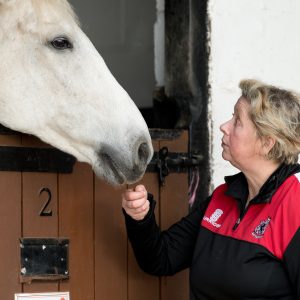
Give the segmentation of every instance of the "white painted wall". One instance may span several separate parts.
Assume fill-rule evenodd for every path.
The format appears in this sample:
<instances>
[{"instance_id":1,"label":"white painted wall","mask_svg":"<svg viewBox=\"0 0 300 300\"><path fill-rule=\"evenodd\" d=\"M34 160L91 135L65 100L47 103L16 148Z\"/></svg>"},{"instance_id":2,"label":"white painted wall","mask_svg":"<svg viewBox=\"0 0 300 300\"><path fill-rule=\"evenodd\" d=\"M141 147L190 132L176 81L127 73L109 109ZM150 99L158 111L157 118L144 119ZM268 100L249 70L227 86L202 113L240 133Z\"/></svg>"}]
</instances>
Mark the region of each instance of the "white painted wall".
<instances>
[{"instance_id":1,"label":"white painted wall","mask_svg":"<svg viewBox=\"0 0 300 300\"><path fill-rule=\"evenodd\" d=\"M213 185L214 187L223 182L223 177L238 172L221 158L221 139L222 135L219 129L220 124L229 119L233 111L233 107L240 94L238 86L239 81L244 78L255 78L279 86L300 92L300 0L210 0L208 10L211 23L211 39L210 44L211 54L209 66L209 80L211 87L210 111L211 115L211 156Z\"/></svg>"}]
</instances>

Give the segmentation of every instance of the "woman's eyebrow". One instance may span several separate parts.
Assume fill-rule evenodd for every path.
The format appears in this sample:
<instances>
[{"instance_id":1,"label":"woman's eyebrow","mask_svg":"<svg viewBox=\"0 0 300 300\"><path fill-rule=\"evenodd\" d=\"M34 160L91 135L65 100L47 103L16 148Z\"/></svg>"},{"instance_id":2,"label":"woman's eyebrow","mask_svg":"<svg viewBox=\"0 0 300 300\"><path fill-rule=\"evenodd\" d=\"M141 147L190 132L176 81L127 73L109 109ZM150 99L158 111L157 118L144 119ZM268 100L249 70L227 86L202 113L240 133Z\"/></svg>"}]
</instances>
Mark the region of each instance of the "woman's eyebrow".
<instances>
[{"instance_id":1,"label":"woman's eyebrow","mask_svg":"<svg viewBox=\"0 0 300 300\"><path fill-rule=\"evenodd\" d=\"M234 106L234 113L235 113L239 115L245 115L246 113L245 106L242 105L244 104L238 103Z\"/></svg>"}]
</instances>

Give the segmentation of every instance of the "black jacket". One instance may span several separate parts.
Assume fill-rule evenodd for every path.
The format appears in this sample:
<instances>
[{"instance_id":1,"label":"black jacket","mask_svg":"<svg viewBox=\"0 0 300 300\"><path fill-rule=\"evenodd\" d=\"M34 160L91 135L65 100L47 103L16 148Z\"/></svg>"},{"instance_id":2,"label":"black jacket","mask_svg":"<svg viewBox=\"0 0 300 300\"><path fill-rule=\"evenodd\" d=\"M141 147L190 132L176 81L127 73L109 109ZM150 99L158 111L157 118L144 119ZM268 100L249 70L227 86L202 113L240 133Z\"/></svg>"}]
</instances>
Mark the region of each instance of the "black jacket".
<instances>
[{"instance_id":1,"label":"black jacket","mask_svg":"<svg viewBox=\"0 0 300 300\"><path fill-rule=\"evenodd\" d=\"M160 276L165 275L171 275L185 268L190 268L191 298L199 300L210 299L222 300L249 299L300 300L300 168L299 164L293 165L282 165L265 183L256 197L252 199L247 209L245 208L248 191L246 179L242 173L225 178L226 183L217 188L207 200L196 207L185 217L162 233L156 223L154 213L155 201L150 197L150 211L142 221L135 221L124 212L127 230L138 264L147 273Z\"/></svg>"}]
</instances>

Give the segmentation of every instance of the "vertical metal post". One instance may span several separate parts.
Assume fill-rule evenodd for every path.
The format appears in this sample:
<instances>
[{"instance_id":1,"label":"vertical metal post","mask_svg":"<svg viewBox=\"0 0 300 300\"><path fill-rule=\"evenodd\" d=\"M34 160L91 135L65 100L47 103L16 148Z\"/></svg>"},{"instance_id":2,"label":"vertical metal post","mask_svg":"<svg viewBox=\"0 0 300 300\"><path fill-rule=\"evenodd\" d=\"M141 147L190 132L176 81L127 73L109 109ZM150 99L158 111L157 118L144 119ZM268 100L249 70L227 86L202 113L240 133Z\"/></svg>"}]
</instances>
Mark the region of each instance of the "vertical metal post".
<instances>
[{"instance_id":1,"label":"vertical metal post","mask_svg":"<svg viewBox=\"0 0 300 300\"><path fill-rule=\"evenodd\" d=\"M165 0L165 97L167 101L177 108L177 117L175 128L188 128L190 131L190 151L196 154L200 154L205 158L201 164L199 171L200 181L196 201L201 201L205 199L207 195L210 181L209 170L209 144L208 121L208 60L207 33L208 29L207 10L207 1L195 0L184 1L180 0Z\"/></svg>"}]
</instances>

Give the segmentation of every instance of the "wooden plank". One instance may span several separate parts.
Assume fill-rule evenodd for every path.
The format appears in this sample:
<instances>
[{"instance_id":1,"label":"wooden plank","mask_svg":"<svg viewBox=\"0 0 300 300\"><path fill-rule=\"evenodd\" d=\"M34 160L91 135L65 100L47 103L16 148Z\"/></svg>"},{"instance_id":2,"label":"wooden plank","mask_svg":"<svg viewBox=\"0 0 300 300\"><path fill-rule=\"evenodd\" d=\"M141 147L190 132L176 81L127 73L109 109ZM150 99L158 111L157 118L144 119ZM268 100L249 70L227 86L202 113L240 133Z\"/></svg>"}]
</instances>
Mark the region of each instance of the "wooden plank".
<instances>
[{"instance_id":1,"label":"wooden plank","mask_svg":"<svg viewBox=\"0 0 300 300\"><path fill-rule=\"evenodd\" d=\"M165 186L161 187L160 192L160 212L161 228L165 229L167 228L187 214L188 210L188 173L181 174L171 173L166 177ZM185 270L171 277L165 277L161 278L161 300L189 300L189 284L188 271ZM171 141L160 141L160 148L164 147L168 147L169 151L174 152L184 152L188 151L188 132L184 131L178 139Z\"/></svg>"},{"instance_id":2,"label":"wooden plank","mask_svg":"<svg viewBox=\"0 0 300 300\"><path fill-rule=\"evenodd\" d=\"M187 272L183 272L173 277L160 279L144 274L137 265L130 246L128 245L121 208L121 197L122 189L115 189L98 179L93 182L93 174L91 168L85 164L77 163L72 174L63 174L27 173L19 174L19 179L23 184L23 190L22 205L19 199L19 230L9 236L26 237L61 237L70 239L69 267L70 273L70 280L61 283L53 282L34 282L30 285L24 283L23 292L70 291L72 300L121 299L125 300L188 299L188 279ZM158 177L157 173L147 173L141 181L157 200L156 214L161 222L162 228L166 228L186 213L188 208L187 201L187 174L171 174L166 179L166 186L159 190ZM187 132L177 141L171 141L153 142L156 151L163 146L168 146L170 151L176 151L183 152L187 150ZM38 214L47 200L47 193L38 194L43 187L48 187L52 195L50 204L46 210L52 210L52 216L42 217ZM19 244L14 247L18 259L12 258L13 268L10 263L6 269L13 270L11 274L19 274ZM45 146L39 140L32 137L25 137L21 143L25 146ZM11 289L20 292L21 285L17 282ZM9 192L13 189L13 185L3 181ZM18 190L15 189L9 196L18 197ZM3 209L4 216L0 221L7 219L8 213ZM17 220L17 214L11 220ZM12 249L9 253L14 253ZM14 178L15 182L19 180Z\"/></svg>"},{"instance_id":3,"label":"wooden plank","mask_svg":"<svg viewBox=\"0 0 300 300\"><path fill-rule=\"evenodd\" d=\"M93 173L91 167L83 163L76 163L72 174L59 174L59 236L62 238L70 238L69 255L69 269L70 279L61 283L60 288L61 291L70 291L72 300L94 300L94 240L93 181Z\"/></svg>"},{"instance_id":4,"label":"wooden plank","mask_svg":"<svg viewBox=\"0 0 300 300\"><path fill-rule=\"evenodd\" d=\"M139 267L136 262L136 261L131 247L129 243L128 252L128 300L141 300L139 299L148 300L156 300L160 299L159 282L159 277L154 277L144 273ZM155 173L147 173L140 182L133 185L144 184L148 192L152 193L157 203L155 212L157 217L159 210L159 192L158 175ZM153 141L153 146L156 152L160 146L158 141Z\"/></svg>"},{"instance_id":5,"label":"wooden plank","mask_svg":"<svg viewBox=\"0 0 300 300\"><path fill-rule=\"evenodd\" d=\"M23 237L52 237L56 238L58 235L58 216L57 193L57 174L35 173L30 173L24 172L22 175L22 181L23 185L22 190L23 197L22 198L22 204L23 222L22 226L23 232ZM37 292L58 291L58 283L54 282L33 282L30 284L23 284L23 292ZM29 136L23 136L22 141L22 146L35 146L44 147L44 143L33 137ZM49 199L47 192L42 192L42 188L47 188L51 193L51 198L49 204L45 209L45 212L52 212L52 216L40 216L40 212Z\"/></svg>"},{"instance_id":6,"label":"wooden plank","mask_svg":"<svg viewBox=\"0 0 300 300\"><path fill-rule=\"evenodd\" d=\"M2 237L0 245L1 264L0 281L0 299L13 299L15 293L22 292L22 286L19 280L20 266L20 254L19 239L21 236L21 172L4 172L6 171L0 173L0 189L1 193L0 204L0 236ZM21 139L20 135L0 135L0 146L21 146Z\"/></svg>"},{"instance_id":7,"label":"wooden plank","mask_svg":"<svg viewBox=\"0 0 300 300\"><path fill-rule=\"evenodd\" d=\"M95 299L127 300L127 240L121 208L121 194L125 188L123 187L119 188L113 187L104 182L103 180L96 178L95 181Z\"/></svg>"}]
</instances>

